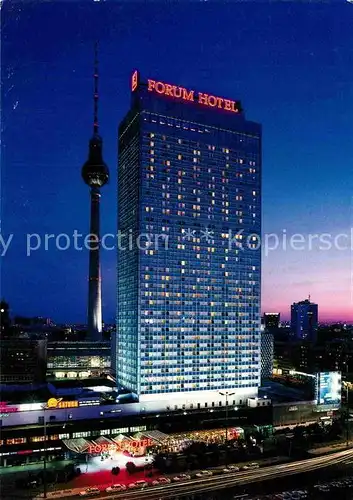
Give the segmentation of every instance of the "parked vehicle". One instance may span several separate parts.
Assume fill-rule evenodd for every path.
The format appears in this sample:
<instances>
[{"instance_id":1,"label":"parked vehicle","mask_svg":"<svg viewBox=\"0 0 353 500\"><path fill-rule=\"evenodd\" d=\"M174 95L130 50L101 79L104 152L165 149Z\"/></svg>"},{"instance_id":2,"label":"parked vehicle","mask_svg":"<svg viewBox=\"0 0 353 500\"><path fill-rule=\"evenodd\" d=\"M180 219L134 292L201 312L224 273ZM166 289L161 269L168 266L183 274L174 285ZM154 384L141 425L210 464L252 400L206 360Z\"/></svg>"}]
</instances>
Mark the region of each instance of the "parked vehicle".
<instances>
[{"instance_id":1,"label":"parked vehicle","mask_svg":"<svg viewBox=\"0 0 353 500\"><path fill-rule=\"evenodd\" d=\"M123 491L127 490L126 489L126 485L122 484L113 484L113 485L105 489L107 490L104 490L108 493L113 493Z\"/></svg>"},{"instance_id":2,"label":"parked vehicle","mask_svg":"<svg viewBox=\"0 0 353 500\"><path fill-rule=\"evenodd\" d=\"M81 491L79 494L79 496L86 496L84 497L96 496L100 495L101 491L100 492L99 488L94 487Z\"/></svg>"},{"instance_id":3,"label":"parked vehicle","mask_svg":"<svg viewBox=\"0 0 353 500\"><path fill-rule=\"evenodd\" d=\"M171 483L171 479L166 477L161 477L157 478L157 479L160 485L161 484L167 484Z\"/></svg>"},{"instance_id":4,"label":"parked vehicle","mask_svg":"<svg viewBox=\"0 0 353 500\"><path fill-rule=\"evenodd\" d=\"M200 472L196 474L196 477L209 477L213 475L211 471L205 470L204 471L200 471Z\"/></svg>"},{"instance_id":5,"label":"parked vehicle","mask_svg":"<svg viewBox=\"0 0 353 500\"><path fill-rule=\"evenodd\" d=\"M188 474L180 474L179 477L183 480L190 480L191 478L192 477Z\"/></svg>"},{"instance_id":6,"label":"parked vehicle","mask_svg":"<svg viewBox=\"0 0 353 500\"><path fill-rule=\"evenodd\" d=\"M143 488L147 486L148 486L148 482L144 480L139 480L135 482L135 485L139 488Z\"/></svg>"}]
</instances>

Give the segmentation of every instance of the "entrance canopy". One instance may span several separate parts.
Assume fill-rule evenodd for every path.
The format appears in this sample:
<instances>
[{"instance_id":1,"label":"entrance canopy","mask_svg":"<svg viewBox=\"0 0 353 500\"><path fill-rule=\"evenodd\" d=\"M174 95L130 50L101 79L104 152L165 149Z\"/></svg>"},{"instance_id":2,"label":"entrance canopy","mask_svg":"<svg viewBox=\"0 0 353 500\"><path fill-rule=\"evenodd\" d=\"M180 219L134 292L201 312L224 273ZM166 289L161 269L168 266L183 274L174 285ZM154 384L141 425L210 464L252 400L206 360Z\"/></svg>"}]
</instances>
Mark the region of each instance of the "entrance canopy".
<instances>
[{"instance_id":1,"label":"entrance canopy","mask_svg":"<svg viewBox=\"0 0 353 500\"><path fill-rule=\"evenodd\" d=\"M150 446L160 444L169 437L168 436L158 431L152 431L150 432L140 432L133 437L127 436L120 434L111 438L105 436L101 436L94 440L87 440L83 438L71 439L67 439L63 440L64 445L73 452L80 453L97 454L109 452L136 452L137 450L141 451Z\"/></svg>"}]
</instances>

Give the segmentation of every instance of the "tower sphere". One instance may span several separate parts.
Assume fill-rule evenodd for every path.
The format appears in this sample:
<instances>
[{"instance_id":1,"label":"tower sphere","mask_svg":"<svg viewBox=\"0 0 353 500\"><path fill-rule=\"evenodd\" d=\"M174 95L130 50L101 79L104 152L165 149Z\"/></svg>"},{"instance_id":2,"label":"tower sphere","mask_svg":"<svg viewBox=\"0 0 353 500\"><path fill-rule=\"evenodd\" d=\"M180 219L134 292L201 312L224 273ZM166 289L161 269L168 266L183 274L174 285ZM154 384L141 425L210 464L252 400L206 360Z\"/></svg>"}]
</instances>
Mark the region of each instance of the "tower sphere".
<instances>
[{"instance_id":1,"label":"tower sphere","mask_svg":"<svg viewBox=\"0 0 353 500\"><path fill-rule=\"evenodd\" d=\"M104 161L102 155L102 141L101 137L96 133L91 139L89 143L89 158L85 163L82 168L81 174L83 179L86 184L92 187L101 187L107 183L109 179L109 171L108 167Z\"/></svg>"}]
</instances>

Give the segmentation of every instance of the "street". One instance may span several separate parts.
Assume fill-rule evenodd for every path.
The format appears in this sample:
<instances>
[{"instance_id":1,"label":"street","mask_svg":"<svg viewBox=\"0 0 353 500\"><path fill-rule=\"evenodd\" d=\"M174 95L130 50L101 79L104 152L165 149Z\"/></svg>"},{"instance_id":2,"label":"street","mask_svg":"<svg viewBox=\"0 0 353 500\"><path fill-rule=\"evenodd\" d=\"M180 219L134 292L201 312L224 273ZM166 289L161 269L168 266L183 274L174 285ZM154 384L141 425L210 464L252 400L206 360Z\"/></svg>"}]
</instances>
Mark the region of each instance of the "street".
<instances>
[{"instance_id":1,"label":"street","mask_svg":"<svg viewBox=\"0 0 353 500\"><path fill-rule=\"evenodd\" d=\"M102 500L120 500L124 499L139 500L143 498L145 500L156 500L175 497L182 498L187 495L218 491L224 489L256 482L280 478L287 476L315 470L351 461L353 458L353 449L342 451L330 455L292 462L287 464L274 465L258 469L248 471L225 473L221 475L213 476L205 478L194 478L188 481L181 483L175 483L131 491L127 491L112 495L108 495L102 491L101 495L96 497ZM59 498L67 499L71 499L80 492L72 491L72 494Z\"/></svg>"}]
</instances>

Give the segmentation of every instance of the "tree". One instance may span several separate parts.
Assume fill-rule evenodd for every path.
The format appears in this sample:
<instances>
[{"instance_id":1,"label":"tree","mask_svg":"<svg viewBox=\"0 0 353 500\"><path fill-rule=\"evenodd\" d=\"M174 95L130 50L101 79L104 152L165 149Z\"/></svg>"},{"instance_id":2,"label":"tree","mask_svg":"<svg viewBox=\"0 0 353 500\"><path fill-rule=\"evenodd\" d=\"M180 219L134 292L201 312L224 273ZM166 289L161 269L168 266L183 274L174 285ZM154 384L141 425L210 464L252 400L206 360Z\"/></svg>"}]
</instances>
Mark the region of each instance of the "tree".
<instances>
[{"instance_id":1,"label":"tree","mask_svg":"<svg viewBox=\"0 0 353 500\"><path fill-rule=\"evenodd\" d=\"M120 472L120 468L117 466L118 467L113 467L111 472L112 474L113 475L118 476Z\"/></svg>"},{"instance_id":2,"label":"tree","mask_svg":"<svg viewBox=\"0 0 353 500\"><path fill-rule=\"evenodd\" d=\"M126 469L127 471L130 475L136 472L136 465L132 462L127 462L126 465Z\"/></svg>"}]
</instances>

